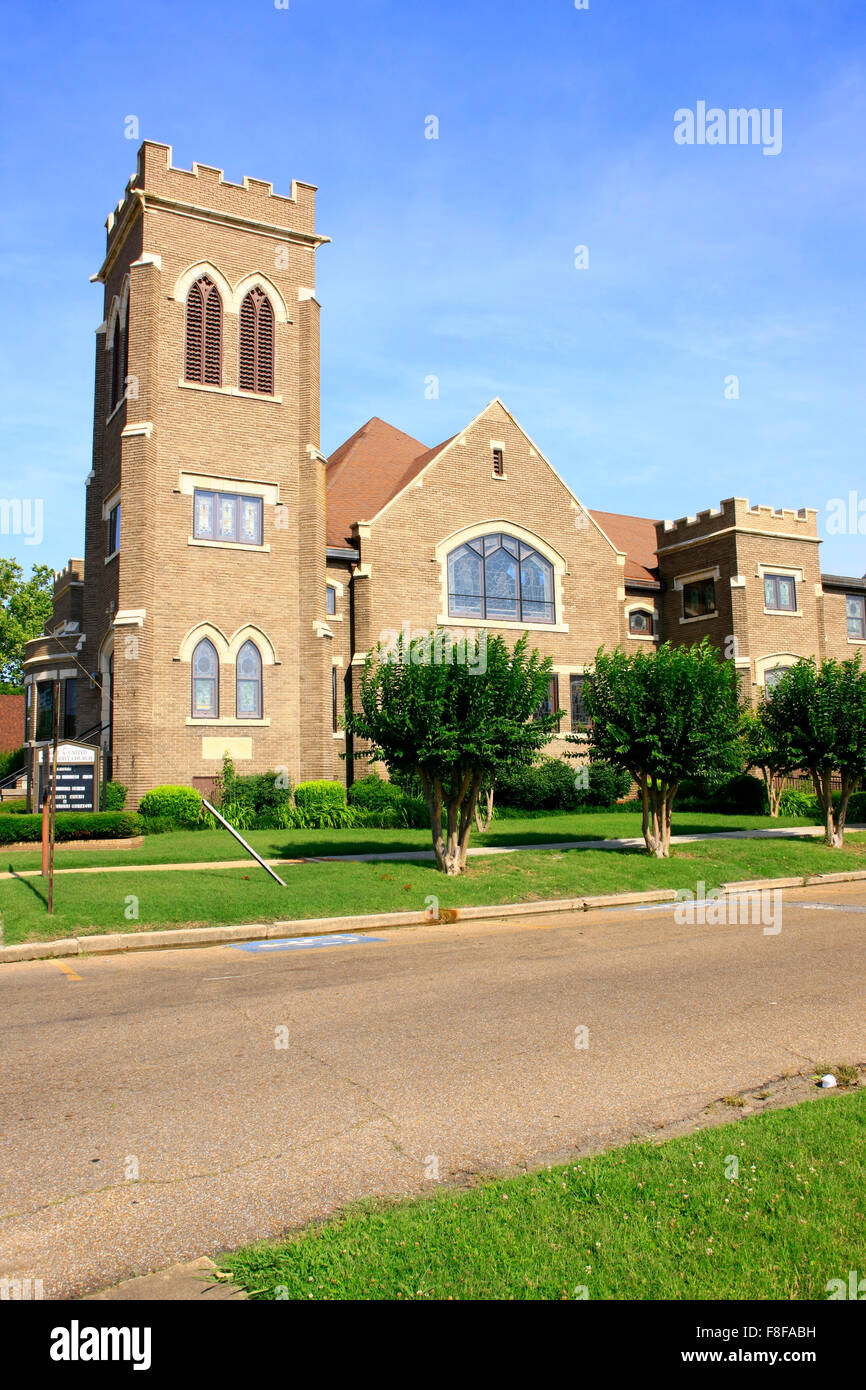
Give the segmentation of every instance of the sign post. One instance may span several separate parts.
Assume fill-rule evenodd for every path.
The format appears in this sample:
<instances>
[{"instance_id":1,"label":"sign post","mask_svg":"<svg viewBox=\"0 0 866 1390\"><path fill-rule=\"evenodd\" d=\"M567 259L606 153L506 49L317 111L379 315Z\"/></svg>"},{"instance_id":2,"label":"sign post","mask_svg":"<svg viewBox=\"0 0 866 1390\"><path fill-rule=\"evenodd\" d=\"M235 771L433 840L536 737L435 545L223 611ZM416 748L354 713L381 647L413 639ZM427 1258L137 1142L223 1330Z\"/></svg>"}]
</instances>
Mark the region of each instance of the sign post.
<instances>
[{"instance_id":1,"label":"sign post","mask_svg":"<svg viewBox=\"0 0 866 1390\"><path fill-rule=\"evenodd\" d=\"M60 680L56 679L53 686L54 718L53 722L52 763L49 800L49 855L47 913L53 916L54 841L55 837L56 790L57 782L60 706Z\"/></svg>"}]
</instances>

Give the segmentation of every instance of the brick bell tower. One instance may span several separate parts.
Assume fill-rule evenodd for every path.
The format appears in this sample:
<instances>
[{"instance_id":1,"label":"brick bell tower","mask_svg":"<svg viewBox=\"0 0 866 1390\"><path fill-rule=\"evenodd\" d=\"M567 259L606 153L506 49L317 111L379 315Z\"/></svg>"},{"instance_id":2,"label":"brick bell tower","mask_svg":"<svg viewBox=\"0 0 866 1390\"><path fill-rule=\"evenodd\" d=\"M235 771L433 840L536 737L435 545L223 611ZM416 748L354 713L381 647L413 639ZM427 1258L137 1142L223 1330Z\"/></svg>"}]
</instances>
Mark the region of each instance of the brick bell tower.
<instances>
[{"instance_id":1,"label":"brick bell tower","mask_svg":"<svg viewBox=\"0 0 866 1390\"><path fill-rule=\"evenodd\" d=\"M139 149L137 171L107 222L106 259L94 279L104 285L104 321L97 331L93 460L87 490L82 663L92 679L80 682L78 731L100 723L113 777L128 786L130 807L154 784L203 782L217 773L227 750L241 773L286 769L291 779L327 775L333 759L330 714L331 663L326 631L325 460L319 449L319 306L315 297L315 251L327 239L314 231L315 187L294 181L287 197L257 179L228 183L219 169L193 163L191 172L173 167L170 147L147 141Z\"/></svg>"}]
</instances>

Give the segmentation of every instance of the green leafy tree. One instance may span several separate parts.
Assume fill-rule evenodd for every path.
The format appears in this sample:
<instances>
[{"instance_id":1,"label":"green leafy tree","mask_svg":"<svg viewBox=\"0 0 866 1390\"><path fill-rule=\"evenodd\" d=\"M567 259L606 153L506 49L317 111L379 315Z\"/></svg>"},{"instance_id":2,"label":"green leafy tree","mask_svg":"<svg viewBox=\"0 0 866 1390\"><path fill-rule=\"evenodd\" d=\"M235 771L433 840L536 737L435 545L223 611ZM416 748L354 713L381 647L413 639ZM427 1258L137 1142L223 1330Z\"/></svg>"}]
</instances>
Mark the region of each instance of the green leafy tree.
<instances>
[{"instance_id":1,"label":"green leafy tree","mask_svg":"<svg viewBox=\"0 0 866 1390\"><path fill-rule=\"evenodd\" d=\"M599 650L591 679L587 681L583 692L591 722L586 730L569 737L594 762L603 761L628 771L641 790L643 810L643 832L648 852L658 857L669 857L672 807L679 784L685 778L719 779L724 773L737 771L743 762L740 735L740 698L733 664L723 660L717 649L707 641L688 647L663 644L655 654Z\"/></svg>"},{"instance_id":2,"label":"green leafy tree","mask_svg":"<svg viewBox=\"0 0 866 1390\"><path fill-rule=\"evenodd\" d=\"M367 659L361 683L359 709L353 712L347 700L345 726L349 734L369 745L355 756L384 761L391 775L404 780L417 773L428 809L437 867L448 875L460 874L465 867L469 838L480 788L501 770L529 763L551 736L563 711L539 712L550 686L551 659L529 650L525 633L511 651L500 636L487 637L483 661L469 662L448 633L441 630L408 640L401 636L387 650L381 643Z\"/></svg>"},{"instance_id":3,"label":"green leafy tree","mask_svg":"<svg viewBox=\"0 0 866 1390\"><path fill-rule=\"evenodd\" d=\"M770 731L767 726L761 706L756 710L747 710L743 713L741 726L746 767L755 769L760 772L766 788L770 815L778 818L781 793L777 778L786 771L785 754L776 748Z\"/></svg>"},{"instance_id":4,"label":"green leafy tree","mask_svg":"<svg viewBox=\"0 0 866 1390\"><path fill-rule=\"evenodd\" d=\"M760 714L776 756L783 771L808 770L825 821L825 843L832 847L842 847L850 794L862 786L866 769L866 677L859 653L852 659L842 661L827 659L819 667L813 658L802 659L785 673L761 702ZM841 780L841 793L838 808L834 804L832 782L835 775Z\"/></svg>"},{"instance_id":5,"label":"green leafy tree","mask_svg":"<svg viewBox=\"0 0 866 1390\"><path fill-rule=\"evenodd\" d=\"M53 587L53 572L49 566L34 565L30 579L25 580L23 568L14 560L0 557L0 693L15 693L23 689L23 664L25 643L43 632L44 626L52 611Z\"/></svg>"}]
</instances>

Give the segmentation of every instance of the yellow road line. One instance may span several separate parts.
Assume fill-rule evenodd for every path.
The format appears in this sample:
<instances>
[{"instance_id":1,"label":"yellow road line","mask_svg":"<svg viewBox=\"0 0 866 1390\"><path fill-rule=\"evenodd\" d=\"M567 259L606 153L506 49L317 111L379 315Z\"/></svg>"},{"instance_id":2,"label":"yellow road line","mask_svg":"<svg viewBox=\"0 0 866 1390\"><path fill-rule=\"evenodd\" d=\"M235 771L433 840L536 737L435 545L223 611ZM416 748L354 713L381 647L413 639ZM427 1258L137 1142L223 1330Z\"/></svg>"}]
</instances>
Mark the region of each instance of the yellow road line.
<instances>
[{"instance_id":1,"label":"yellow road line","mask_svg":"<svg viewBox=\"0 0 866 1390\"><path fill-rule=\"evenodd\" d=\"M81 981L82 977L73 970L66 962L55 960L51 962L60 970L72 981Z\"/></svg>"}]
</instances>

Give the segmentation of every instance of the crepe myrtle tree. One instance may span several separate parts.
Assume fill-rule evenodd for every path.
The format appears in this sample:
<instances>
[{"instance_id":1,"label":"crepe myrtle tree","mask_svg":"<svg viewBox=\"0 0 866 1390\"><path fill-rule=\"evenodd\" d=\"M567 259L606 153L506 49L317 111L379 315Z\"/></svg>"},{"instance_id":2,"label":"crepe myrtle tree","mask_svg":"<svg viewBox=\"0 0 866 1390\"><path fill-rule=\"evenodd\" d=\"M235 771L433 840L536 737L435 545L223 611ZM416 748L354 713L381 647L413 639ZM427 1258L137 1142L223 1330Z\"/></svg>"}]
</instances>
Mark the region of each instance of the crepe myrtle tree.
<instances>
[{"instance_id":1,"label":"crepe myrtle tree","mask_svg":"<svg viewBox=\"0 0 866 1390\"><path fill-rule=\"evenodd\" d=\"M766 787L770 817L778 817L781 793L777 778L786 771L786 753L777 747L767 725L763 710L760 706L757 710L748 709L743 712L741 728L746 767L759 771Z\"/></svg>"},{"instance_id":2,"label":"crepe myrtle tree","mask_svg":"<svg viewBox=\"0 0 866 1390\"><path fill-rule=\"evenodd\" d=\"M391 773L418 774L428 808L437 868L452 876L464 871L471 828L480 788L500 770L529 764L554 731L563 711L544 712L543 703L549 693L552 661L528 649L528 635L524 634L511 650L500 636L487 637L483 662L461 660L461 646L441 631L402 636L386 648L382 643L366 659L356 711L346 702L345 728L352 737L369 745L354 756L384 762Z\"/></svg>"},{"instance_id":3,"label":"crepe myrtle tree","mask_svg":"<svg viewBox=\"0 0 866 1390\"><path fill-rule=\"evenodd\" d=\"M759 707L761 719L782 771L808 770L825 822L825 843L832 847L842 847L850 794L862 786L866 772L866 676L859 653L852 660L825 659L819 667L813 658L802 658L781 677L775 686L765 693ZM833 802L832 777L840 778L841 792L838 809Z\"/></svg>"},{"instance_id":4,"label":"crepe myrtle tree","mask_svg":"<svg viewBox=\"0 0 866 1390\"><path fill-rule=\"evenodd\" d=\"M655 654L598 650L592 675L583 690L590 721L588 728L569 737L593 762L604 761L629 772L641 791L643 815L643 833L648 852L657 857L669 857L672 807L680 782L687 777L715 780L742 767L740 729L741 701L733 663L724 660L718 650L707 640L691 646L661 645Z\"/></svg>"}]
</instances>

